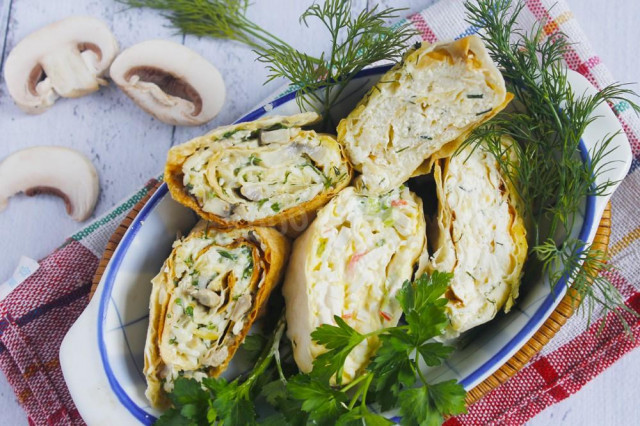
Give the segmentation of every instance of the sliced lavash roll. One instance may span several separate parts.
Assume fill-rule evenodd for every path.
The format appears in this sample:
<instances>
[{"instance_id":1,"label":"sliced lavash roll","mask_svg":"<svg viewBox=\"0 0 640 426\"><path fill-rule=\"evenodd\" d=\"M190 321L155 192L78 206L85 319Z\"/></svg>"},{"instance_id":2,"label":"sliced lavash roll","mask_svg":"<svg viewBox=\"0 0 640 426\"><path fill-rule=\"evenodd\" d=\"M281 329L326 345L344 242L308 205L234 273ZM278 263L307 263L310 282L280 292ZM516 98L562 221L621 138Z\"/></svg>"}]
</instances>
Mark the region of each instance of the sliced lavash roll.
<instances>
[{"instance_id":1,"label":"sliced lavash roll","mask_svg":"<svg viewBox=\"0 0 640 426\"><path fill-rule=\"evenodd\" d=\"M287 117L276 116L219 128L206 135L172 148L169 152L165 170L165 180L174 199L196 211L199 216L223 228L252 225L257 226L296 226L299 222L306 228L306 217L314 212L350 182L353 171L335 137L300 128L318 122L319 116L314 113L303 113Z\"/></svg>"},{"instance_id":2,"label":"sliced lavash roll","mask_svg":"<svg viewBox=\"0 0 640 426\"><path fill-rule=\"evenodd\" d=\"M273 228L253 227L224 231L215 228L205 221L200 221L187 237L176 241L160 272L152 281L149 324L144 356L144 372L147 382L146 396L154 407L168 407L166 392L172 391L174 379L181 376L199 379L218 375L224 371L239 346L243 341L260 310L264 307L271 292L281 279L289 249L289 241Z\"/></svg>"},{"instance_id":3,"label":"sliced lavash roll","mask_svg":"<svg viewBox=\"0 0 640 426\"><path fill-rule=\"evenodd\" d=\"M468 146L452 157L438 160L434 165L434 176L438 200L437 218L429 222L429 243L433 254L430 259L426 251L421 260L420 272L429 272L436 270L453 273L450 287L444 295L449 301L446 309L450 322L444 338L455 338L461 333L493 319L499 310L509 311L517 297L528 248L525 223L520 199L512 183L503 177L500 167L494 156L482 144L474 148ZM501 140L505 147L513 142L506 137Z\"/></svg>"},{"instance_id":4,"label":"sliced lavash roll","mask_svg":"<svg viewBox=\"0 0 640 426\"><path fill-rule=\"evenodd\" d=\"M353 187L347 187L319 211L315 220L294 243L283 286L289 337L292 342L295 361L302 372L309 372L316 357L325 351L324 347L312 342L311 333L321 324L335 324L334 315L339 316L359 332L365 333L385 327L396 325L403 311L394 296L405 280L411 280L420 255L426 244L426 228L421 199L404 186L380 196L368 196L357 193ZM373 336L355 348L346 360L342 381L346 383L362 372L380 342Z\"/></svg>"},{"instance_id":5,"label":"sliced lavash roll","mask_svg":"<svg viewBox=\"0 0 640 426\"><path fill-rule=\"evenodd\" d=\"M480 38L476 36L469 36L456 41L423 46L408 51L402 62L383 75L380 80L368 93L351 113L339 123L337 131L339 140L345 148L352 165L363 174L356 184L367 191L376 194L382 193L398 186L413 176L429 173L435 152L442 157L455 151L462 136L503 109L513 97L506 92L503 77L489 56Z\"/></svg>"}]
</instances>

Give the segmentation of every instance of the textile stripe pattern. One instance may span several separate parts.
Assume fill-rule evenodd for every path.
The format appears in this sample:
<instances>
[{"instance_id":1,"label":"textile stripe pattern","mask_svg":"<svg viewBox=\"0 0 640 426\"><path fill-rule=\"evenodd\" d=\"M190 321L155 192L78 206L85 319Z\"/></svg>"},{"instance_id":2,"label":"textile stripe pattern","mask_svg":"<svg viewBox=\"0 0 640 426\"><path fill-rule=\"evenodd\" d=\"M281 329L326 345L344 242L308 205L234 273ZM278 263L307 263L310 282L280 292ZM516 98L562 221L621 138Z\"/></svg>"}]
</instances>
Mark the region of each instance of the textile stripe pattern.
<instances>
[{"instance_id":1,"label":"textile stripe pattern","mask_svg":"<svg viewBox=\"0 0 640 426\"><path fill-rule=\"evenodd\" d=\"M59 364L59 348L64 335L86 306L92 277L108 240L126 214L158 181L152 178L142 189L108 213L69 238L61 247L41 261L40 269L16 288L0 305L0 367L7 377L28 417L30 424L83 424L66 388ZM602 332L597 332L604 318L597 311L592 317L592 325L580 314L573 317L530 363L505 383L471 406L468 413L448 420L447 425L468 425L498 423L522 424L545 408L571 395L640 342L640 322L638 318L625 314L635 340L629 339L617 317L608 318ZM640 312L640 271L639 254L640 224L636 218L636 196L640 191L640 121L626 103L611 105L630 141L634 157L630 173L612 199L613 223L610 250L617 269L610 277L624 296L629 307ZM601 88L615 81L609 71L592 50L582 31L563 0L527 0L520 24L525 29L541 21L548 37L562 30L572 44L565 58L568 66L584 75L596 88ZM439 2L408 19L427 42L463 37L478 31L465 22L463 0L448 0Z\"/></svg>"}]
</instances>

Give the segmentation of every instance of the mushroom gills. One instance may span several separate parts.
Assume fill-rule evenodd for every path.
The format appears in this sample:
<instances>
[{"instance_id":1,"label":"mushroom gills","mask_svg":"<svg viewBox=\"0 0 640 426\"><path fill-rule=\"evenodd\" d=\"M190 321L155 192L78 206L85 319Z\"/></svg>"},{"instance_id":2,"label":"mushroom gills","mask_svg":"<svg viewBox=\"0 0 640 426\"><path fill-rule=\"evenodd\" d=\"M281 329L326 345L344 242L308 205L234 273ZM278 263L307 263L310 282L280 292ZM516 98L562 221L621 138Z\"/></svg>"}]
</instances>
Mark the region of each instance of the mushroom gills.
<instances>
[{"instance_id":1,"label":"mushroom gills","mask_svg":"<svg viewBox=\"0 0 640 426\"><path fill-rule=\"evenodd\" d=\"M48 193L58 196L64 200L68 214L76 221L82 221L89 217L93 211L99 194L99 186L98 177L95 167L83 154L71 149L60 147L45 146L25 149L11 154L0 163L0 180L3 184L0 188L0 211L7 207L9 197L22 191L29 196L44 193Z\"/></svg>"},{"instance_id":2,"label":"mushroom gills","mask_svg":"<svg viewBox=\"0 0 640 426\"><path fill-rule=\"evenodd\" d=\"M183 80L159 68L141 66L131 69L124 78L134 85L139 84L138 82L146 83L157 86L160 90L171 97L175 97L183 99L193 104L193 110L192 115L196 116L202 111L202 99L196 90L189 84ZM156 97L157 100L161 101L163 97Z\"/></svg>"},{"instance_id":3,"label":"mushroom gills","mask_svg":"<svg viewBox=\"0 0 640 426\"><path fill-rule=\"evenodd\" d=\"M44 112L60 97L79 97L98 90L100 85L106 85L107 81L101 78L118 52L118 43L108 27L101 21L95 18L78 16L68 18L55 22L36 31L23 39L16 45L7 58L4 74L9 92L17 106L26 112L35 114Z\"/></svg>"},{"instance_id":4,"label":"mushroom gills","mask_svg":"<svg viewBox=\"0 0 640 426\"><path fill-rule=\"evenodd\" d=\"M118 86L122 90L141 108L162 122L174 125L201 125L213 119L220 111L224 103L225 95L225 87L221 74L212 64L192 50L180 44L164 40L148 40L125 49L114 61L110 69L110 76Z\"/></svg>"}]
</instances>

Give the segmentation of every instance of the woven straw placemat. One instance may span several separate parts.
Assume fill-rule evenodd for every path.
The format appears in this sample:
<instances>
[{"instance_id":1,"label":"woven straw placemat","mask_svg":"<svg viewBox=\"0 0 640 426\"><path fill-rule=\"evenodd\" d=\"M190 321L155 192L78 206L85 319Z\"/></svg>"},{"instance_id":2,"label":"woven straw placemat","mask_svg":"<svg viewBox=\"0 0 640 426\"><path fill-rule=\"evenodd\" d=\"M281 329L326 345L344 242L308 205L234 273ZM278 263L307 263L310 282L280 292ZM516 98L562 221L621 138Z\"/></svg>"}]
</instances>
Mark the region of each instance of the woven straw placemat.
<instances>
[{"instance_id":1,"label":"woven straw placemat","mask_svg":"<svg viewBox=\"0 0 640 426\"><path fill-rule=\"evenodd\" d=\"M528 342L511 358L487 379L468 392L467 401L468 405L478 400L493 389L506 381L524 366L536 354L541 350L575 312L579 300L575 292L570 289L555 310ZM93 280L90 295L93 295L97 286L100 281L108 263L123 236L142 207L162 183L158 182L145 197L136 204L120 224L110 239L101 259ZM595 237L592 247L598 250L607 251L611 230L611 208L609 203L605 210Z\"/></svg>"}]
</instances>

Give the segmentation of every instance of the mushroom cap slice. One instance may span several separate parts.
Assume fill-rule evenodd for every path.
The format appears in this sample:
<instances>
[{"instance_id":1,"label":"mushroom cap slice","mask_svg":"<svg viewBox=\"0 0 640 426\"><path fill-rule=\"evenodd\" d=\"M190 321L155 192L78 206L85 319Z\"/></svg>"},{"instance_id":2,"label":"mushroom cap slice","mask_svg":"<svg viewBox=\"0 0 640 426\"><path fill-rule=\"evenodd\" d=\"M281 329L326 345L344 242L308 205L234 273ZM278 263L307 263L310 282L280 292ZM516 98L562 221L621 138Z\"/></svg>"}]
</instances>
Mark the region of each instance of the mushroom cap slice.
<instances>
[{"instance_id":1,"label":"mushroom cap slice","mask_svg":"<svg viewBox=\"0 0 640 426\"><path fill-rule=\"evenodd\" d=\"M37 114L47 110L59 96L70 98L79 97L98 90L100 85L107 85L106 81L100 77L108 68L118 51L117 41L105 23L93 17L75 16L55 22L34 32L19 42L7 57L4 73L9 92L16 104L27 113Z\"/></svg>"},{"instance_id":2,"label":"mushroom cap slice","mask_svg":"<svg viewBox=\"0 0 640 426\"><path fill-rule=\"evenodd\" d=\"M164 40L148 40L125 49L114 61L110 69L110 77L138 106L159 120L168 124L193 126L203 124L214 118L222 108L225 98L225 88L223 79L216 67L194 51L180 44Z\"/></svg>"},{"instance_id":3,"label":"mushroom cap slice","mask_svg":"<svg viewBox=\"0 0 640 426\"><path fill-rule=\"evenodd\" d=\"M0 188L0 211L7 207L9 197L17 193L22 192L29 196L41 193L51 193L61 197L65 202L68 214L76 221L82 221L89 217L93 211L96 203L99 191L98 175L94 166L85 156L77 151L63 147L43 146L17 151L4 159L0 164L0 180L3 184Z\"/></svg>"}]
</instances>

